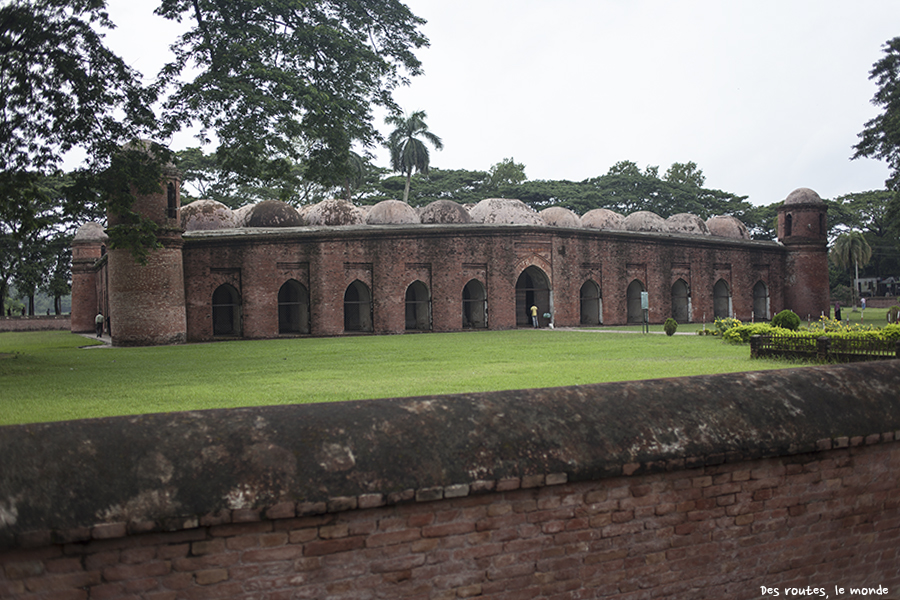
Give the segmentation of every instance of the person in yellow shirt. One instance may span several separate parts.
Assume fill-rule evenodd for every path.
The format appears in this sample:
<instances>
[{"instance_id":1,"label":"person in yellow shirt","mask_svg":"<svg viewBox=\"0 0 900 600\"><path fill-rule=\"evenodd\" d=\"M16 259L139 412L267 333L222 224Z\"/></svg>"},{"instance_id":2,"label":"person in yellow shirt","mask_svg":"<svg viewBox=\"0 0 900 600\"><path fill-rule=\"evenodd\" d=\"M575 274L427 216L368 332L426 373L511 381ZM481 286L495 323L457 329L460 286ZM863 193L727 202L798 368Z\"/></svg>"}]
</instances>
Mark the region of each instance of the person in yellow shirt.
<instances>
[{"instance_id":1,"label":"person in yellow shirt","mask_svg":"<svg viewBox=\"0 0 900 600\"><path fill-rule=\"evenodd\" d=\"M531 313L532 321L534 328L538 328L539 326L538 315L538 307L534 304L530 309Z\"/></svg>"}]
</instances>

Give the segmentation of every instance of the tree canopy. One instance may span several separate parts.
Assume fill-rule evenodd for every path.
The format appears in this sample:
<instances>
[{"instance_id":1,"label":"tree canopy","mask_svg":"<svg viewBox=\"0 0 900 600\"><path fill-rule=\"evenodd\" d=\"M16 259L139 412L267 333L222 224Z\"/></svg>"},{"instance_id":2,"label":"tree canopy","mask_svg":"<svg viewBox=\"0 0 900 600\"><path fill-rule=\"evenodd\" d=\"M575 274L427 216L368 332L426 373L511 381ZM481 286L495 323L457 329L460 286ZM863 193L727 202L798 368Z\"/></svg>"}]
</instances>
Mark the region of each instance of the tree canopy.
<instances>
[{"instance_id":1,"label":"tree canopy","mask_svg":"<svg viewBox=\"0 0 900 600\"><path fill-rule=\"evenodd\" d=\"M409 196L410 182L413 172L427 173L429 168L430 160L429 152L425 140L439 150L444 147L439 136L430 131L425 121L427 117L426 113L420 110L405 116L391 115L386 118L386 123L395 127L388 138L392 170L405 174L406 182L403 194L403 202L407 201Z\"/></svg>"},{"instance_id":2,"label":"tree canopy","mask_svg":"<svg viewBox=\"0 0 900 600\"><path fill-rule=\"evenodd\" d=\"M888 189L895 191L900 190L900 36L890 40L883 45L884 56L873 65L869 79L874 81L878 88L871 102L882 109L882 113L865 123L863 131L859 135L859 141L854 147L853 159L864 157L875 158L886 161L890 169L890 177L885 183Z\"/></svg>"},{"instance_id":3,"label":"tree canopy","mask_svg":"<svg viewBox=\"0 0 900 600\"><path fill-rule=\"evenodd\" d=\"M399 114L391 92L422 69L413 51L429 43L418 27L425 22L397 0L317 0L313 2L221 2L214 0L162 0L156 13L168 19L192 22L192 26L173 47L175 57L160 73L159 89L170 92L163 105L164 121L168 132L199 123L202 141L217 140L216 154L222 171L244 180L271 181L288 175L294 163L304 162L306 178L327 185L342 185L351 169L347 159L353 142L369 148L382 139L373 124L372 107L379 106Z\"/></svg>"}]
</instances>

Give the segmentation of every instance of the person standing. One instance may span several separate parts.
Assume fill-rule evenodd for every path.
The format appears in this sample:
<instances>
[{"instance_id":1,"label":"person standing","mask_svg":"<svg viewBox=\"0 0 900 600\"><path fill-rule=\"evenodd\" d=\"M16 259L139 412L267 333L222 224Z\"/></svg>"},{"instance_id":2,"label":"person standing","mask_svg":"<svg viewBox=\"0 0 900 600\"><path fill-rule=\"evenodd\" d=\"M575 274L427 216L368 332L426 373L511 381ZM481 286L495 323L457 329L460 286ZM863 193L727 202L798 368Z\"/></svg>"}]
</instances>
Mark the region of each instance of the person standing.
<instances>
[{"instance_id":1,"label":"person standing","mask_svg":"<svg viewBox=\"0 0 900 600\"><path fill-rule=\"evenodd\" d=\"M538 307L534 304L530 309L531 313L532 321L534 328L539 328L538 313Z\"/></svg>"},{"instance_id":2,"label":"person standing","mask_svg":"<svg viewBox=\"0 0 900 600\"><path fill-rule=\"evenodd\" d=\"M104 325L104 318L102 313L98 313L95 318L95 323L96 333L98 338L102 337Z\"/></svg>"}]
</instances>

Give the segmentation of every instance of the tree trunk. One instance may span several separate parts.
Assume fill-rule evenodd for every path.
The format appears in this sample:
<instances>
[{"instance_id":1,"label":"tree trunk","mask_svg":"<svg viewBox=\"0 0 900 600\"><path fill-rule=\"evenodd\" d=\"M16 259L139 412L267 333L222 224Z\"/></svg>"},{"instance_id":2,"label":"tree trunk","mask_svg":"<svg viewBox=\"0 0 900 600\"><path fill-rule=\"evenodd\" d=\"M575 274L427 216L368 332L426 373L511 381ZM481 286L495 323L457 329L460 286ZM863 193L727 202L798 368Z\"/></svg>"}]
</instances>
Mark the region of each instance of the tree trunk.
<instances>
[{"instance_id":1,"label":"tree trunk","mask_svg":"<svg viewBox=\"0 0 900 600\"><path fill-rule=\"evenodd\" d=\"M407 174L403 198L403 203L408 203L408 199L410 188L411 179L412 173L411 169Z\"/></svg>"}]
</instances>

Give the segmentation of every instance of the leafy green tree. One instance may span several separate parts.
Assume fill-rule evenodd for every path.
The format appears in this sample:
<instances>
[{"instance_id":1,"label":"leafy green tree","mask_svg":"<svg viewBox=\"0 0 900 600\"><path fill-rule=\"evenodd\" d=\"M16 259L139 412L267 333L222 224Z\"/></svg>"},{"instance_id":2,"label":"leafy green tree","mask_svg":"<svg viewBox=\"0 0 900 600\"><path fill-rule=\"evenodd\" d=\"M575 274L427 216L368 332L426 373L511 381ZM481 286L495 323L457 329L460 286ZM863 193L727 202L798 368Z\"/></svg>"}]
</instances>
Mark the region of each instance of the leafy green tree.
<instances>
[{"instance_id":1,"label":"leafy green tree","mask_svg":"<svg viewBox=\"0 0 900 600\"><path fill-rule=\"evenodd\" d=\"M409 196L410 183L413 172L428 173L430 159L428 149L422 138L439 150L443 148L442 139L429 130L425 120L427 116L424 111L416 111L407 116L391 115L386 118L386 123L395 127L388 138L388 147L390 151L392 170L405 174L406 182L402 200L407 203Z\"/></svg>"},{"instance_id":2,"label":"leafy green tree","mask_svg":"<svg viewBox=\"0 0 900 600\"><path fill-rule=\"evenodd\" d=\"M488 172L488 176L485 187L489 190L499 191L513 186L517 186L527 180L525 173L525 165L521 163L516 163L513 158L505 158L500 162L493 165Z\"/></svg>"},{"instance_id":3,"label":"leafy green tree","mask_svg":"<svg viewBox=\"0 0 900 600\"><path fill-rule=\"evenodd\" d=\"M857 231L852 231L838 236L828 256L834 264L845 270L853 265L855 276L853 290L854 300L858 292L859 266L867 265L872 255L872 250L862 233Z\"/></svg>"},{"instance_id":4,"label":"leafy green tree","mask_svg":"<svg viewBox=\"0 0 900 600\"><path fill-rule=\"evenodd\" d=\"M871 102L882 109L882 113L865 123L863 131L858 135L859 141L854 147L853 159L864 157L881 159L887 162L891 173L885 184L887 188L893 191L900 191L900 36L885 42L883 49L885 55L873 65L869 79L875 81L878 88Z\"/></svg>"},{"instance_id":5,"label":"leafy green tree","mask_svg":"<svg viewBox=\"0 0 900 600\"><path fill-rule=\"evenodd\" d=\"M166 126L171 131L199 123L204 143L214 134L218 142L216 153L220 169L246 182L269 182L290 175L291 166L305 162L305 178L329 186L341 185L349 171L348 157L353 140L369 148L382 139L373 125L372 107L379 106L397 113L392 91L422 70L413 51L427 45L427 39L418 29L424 22L398 0L362 1L318 0L307 2L222 2L218 0L162 0L156 14L175 21L188 20L193 26L173 45L174 59L160 72L159 87L172 91L163 105Z\"/></svg>"},{"instance_id":6,"label":"leafy green tree","mask_svg":"<svg viewBox=\"0 0 900 600\"><path fill-rule=\"evenodd\" d=\"M702 172L693 161L686 163L673 163L666 172L663 178L668 183L696 188L702 188L705 183L705 177Z\"/></svg>"}]
</instances>

